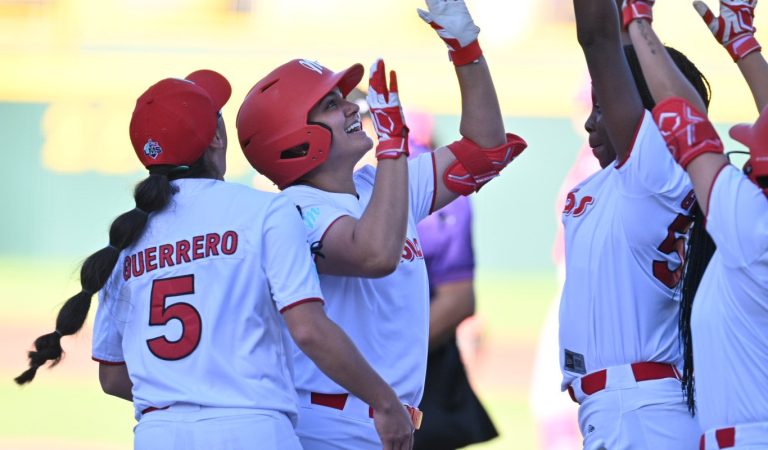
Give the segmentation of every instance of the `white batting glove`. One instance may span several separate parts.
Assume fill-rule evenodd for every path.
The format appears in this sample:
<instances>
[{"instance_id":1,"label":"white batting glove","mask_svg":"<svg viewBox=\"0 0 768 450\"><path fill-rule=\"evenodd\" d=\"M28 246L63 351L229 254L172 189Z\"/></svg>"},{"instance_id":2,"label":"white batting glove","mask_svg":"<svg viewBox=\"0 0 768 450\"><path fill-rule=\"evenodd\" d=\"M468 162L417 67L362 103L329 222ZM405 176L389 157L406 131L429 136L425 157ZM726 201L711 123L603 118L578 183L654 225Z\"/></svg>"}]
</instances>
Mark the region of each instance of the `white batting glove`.
<instances>
[{"instance_id":1,"label":"white batting glove","mask_svg":"<svg viewBox=\"0 0 768 450\"><path fill-rule=\"evenodd\" d=\"M449 48L449 58L457 66L469 64L478 60L483 54L478 42L478 35L481 29L475 25L464 1L460 0L426 0L428 11L417 9L420 18L432 27Z\"/></svg>"},{"instance_id":2,"label":"white batting glove","mask_svg":"<svg viewBox=\"0 0 768 450\"><path fill-rule=\"evenodd\" d=\"M408 145L408 131L400 103L399 98L396 73L390 70L390 84L387 88L384 61L379 59L371 66L367 99L373 124L379 139L379 143L376 148L376 156L377 160L388 159L396 159L403 155L408 156L409 152Z\"/></svg>"},{"instance_id":3,"label":"white batting glove","mask_svg":"<svg viewBox=\"0 0 768 450\"><path fill-rule=\"evenodd\" d=\"M752 52L761 50L761 46L754 37L755 29L753 22L757 0L720 0L720 16L716 17L704 2L697 0L692 4L719 43L725 47L735 62L741 59Z\"/></svg>"}]
</instances>

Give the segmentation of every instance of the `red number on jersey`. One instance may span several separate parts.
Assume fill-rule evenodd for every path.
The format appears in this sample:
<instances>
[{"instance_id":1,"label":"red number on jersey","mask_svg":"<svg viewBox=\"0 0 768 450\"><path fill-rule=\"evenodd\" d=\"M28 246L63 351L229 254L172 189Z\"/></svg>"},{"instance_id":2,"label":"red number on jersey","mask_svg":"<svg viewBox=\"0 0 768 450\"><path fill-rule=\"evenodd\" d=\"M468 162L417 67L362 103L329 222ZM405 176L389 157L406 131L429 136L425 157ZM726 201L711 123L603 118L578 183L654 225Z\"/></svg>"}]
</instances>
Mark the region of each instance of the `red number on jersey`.
<instances>
[{"instance_id":1,"label":"red number on jersey","mask_svg":"<svg viewBox=\"0 0 768 450\"><path fill-rule=\"evenodd\" d=\"M659 245L658 250L665 254L671 254L675 252L679 255L681 263L679 267L674 271L670 270L666 261L653 261L653 275L666 286L673 289L679 282L682 276L683 264L685 260L685 241L683 237L678 237L678 235L684 235L688 230L691 224L691 218L682 214L678 214L668 228L668 233L663 242Z\"/></svg>"},{"instance_id":2,"label":"red number on jersey","mask_svg":"<svg viewBox=\"0 0 768 450\"><path fill-rule=\"evenodd\" d=\"M148 347L153 354L159 358L166 360L179 360L191 354L199 344L202 326L200 314L193 306L187 303L179 302L166 307L166 300L170 297L194 294L194 274L185 276L154 280L151 295L149 326L156 326L165 325L174 318L181 322L182 330L181 337L175 341L169 341L165 336L161 336L147 340Z\"/></svg>"}]
</instances>

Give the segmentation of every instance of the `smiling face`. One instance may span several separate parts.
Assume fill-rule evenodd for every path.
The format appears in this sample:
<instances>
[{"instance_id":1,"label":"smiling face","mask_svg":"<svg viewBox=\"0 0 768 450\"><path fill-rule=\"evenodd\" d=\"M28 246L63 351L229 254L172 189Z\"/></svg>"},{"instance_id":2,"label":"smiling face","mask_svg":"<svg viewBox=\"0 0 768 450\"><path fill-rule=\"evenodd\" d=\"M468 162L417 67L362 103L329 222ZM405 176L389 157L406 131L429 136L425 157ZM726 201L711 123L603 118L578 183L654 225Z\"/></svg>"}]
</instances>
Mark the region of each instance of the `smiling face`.
<instances>
[{"instance_id":1,"label":"smiling face","mask_svg":"<svg viewBox=\"0 0 768 450\"><path fill-rule=\"evenodd\" d=\"M598 103L593 88L592 95L592 110L584 125L585 129L589 134L589 145L592 149L593 154L598 160L601 167L604 168L616 160L616 152L608 136L602 116L602 112Z\"/></svg>"},{"instance_id":2,"label":"smiling face","mask_svg":"<svg viewBox=\"0 0 768 450\"><path fill-rule=\"evenodd\" d=\"M335 88L323 98L309 111L308 119L309 123L320 123L328 127L332 134L331 149L329 153L329 160L350 155L356 156L355 162L373 147L373 140L366 134L361 125L358 105L343 98L339 89Z\"/></svg>"}]
</instances>

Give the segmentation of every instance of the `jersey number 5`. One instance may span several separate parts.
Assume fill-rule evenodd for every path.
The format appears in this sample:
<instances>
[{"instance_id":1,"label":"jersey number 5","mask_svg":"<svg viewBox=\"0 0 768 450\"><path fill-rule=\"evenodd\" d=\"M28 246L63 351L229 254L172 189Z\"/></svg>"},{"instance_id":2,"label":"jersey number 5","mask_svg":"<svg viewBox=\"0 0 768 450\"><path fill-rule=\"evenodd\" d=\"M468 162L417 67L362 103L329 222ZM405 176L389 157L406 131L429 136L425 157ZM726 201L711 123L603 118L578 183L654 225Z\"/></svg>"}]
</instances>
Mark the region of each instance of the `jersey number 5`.
<instances>
[{"instance_id":1,"label":"jersey number 5","mask_svg":"<svg viewBox=\"0 0 768 450\"><path fill-rule=\"evenodd\" d=\"M653 273L656 278L669 288L674 288L679 282L682 276L683 265L685 260L685 242L683 237L677 237L678 233L682 235L686 233L691 224L691 220L689 216L678 214L668 228L668 233L664 241L659 245L658 250L665 254L677 253L680 259L680 266L674 271L669 269L667 262L663 261L653 261Z\"/></svg>"},{"instance_id":2,"label":"jersey number 5","mask_svg":"<svg viewBox=\"0 0 768 450\"><path fill-rule=\"evenodd\" d=\"M175 319L180 321L182 329L181 337L175 341L170 341L164 336L160 336L147 340L147 344L153 355L165 360L179 360L191 354L196 348L200 341L202 325L200 314L193 306L187 303L177 302L167 307L166 302L169 297L194 294L194 275L187 275L178 277L153 280L151 299L149 325L154 326L166 325L170 320Z\"/></svg>"}]
</instances>

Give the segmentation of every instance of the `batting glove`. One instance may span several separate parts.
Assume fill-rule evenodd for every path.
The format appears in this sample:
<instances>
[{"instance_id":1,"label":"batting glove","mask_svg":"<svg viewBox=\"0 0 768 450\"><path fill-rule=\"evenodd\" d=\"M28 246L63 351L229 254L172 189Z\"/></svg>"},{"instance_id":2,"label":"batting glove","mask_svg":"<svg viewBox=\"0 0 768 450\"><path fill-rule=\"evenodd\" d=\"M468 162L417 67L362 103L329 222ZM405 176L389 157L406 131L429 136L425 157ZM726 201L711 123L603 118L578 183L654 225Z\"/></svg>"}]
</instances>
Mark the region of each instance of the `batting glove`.
<instances>
[{"instance_id":1,"label":"batting glove","mask_svg":"<svg viewBox=\"0 0 768 450\"><path fill-rule=\"evenodd\" d=\"M426 0L428 11L416 9L421 19L435 29L440 38L447 44L449 51L449 59L457 66L469 64L478 60L483 54L478 42L478 35L481 29L475 25L463 0Z\"/></svg>"},{"instance_id":2,"label":"batting glove","mask_svg":"<svg viewBox=\"0 0 768 450\"><path fill-rule=\"evenodd\" d=\"M642 19L652 22L652 10L655 0L623 0L622 7L622 23L625 30L632 21Z\"/></svg>"},{"instance_id":3,"label":"batting glove","mask_svg":"<svg viewBox=\"0 0 768 450\"><path fill-rule=\"evenodd\" d=\"M720 16L716 17L705 3L697 0L692 4L719 43L724 46L735 62L741 59L752 52L761 50L761 46L754 37L755 29L753 22L757 0L720 0Z\"/></svg>"},{"instance_id":4,"label":"batting glove","mask_svg":"<svg viewBox=\"0 0 768 450\"><path fill-rule=\"evenodd\" d=\"M399 100L397 80L395 71L390 71L390 85L387 89L384 63L382 59L378 59L371 67L368 93L367 98L374 127L379 139L376 149L376 156L377 160L388 159L396 159L403 155L408 155L408 130Z\"/></svg>"}]
</instances>

